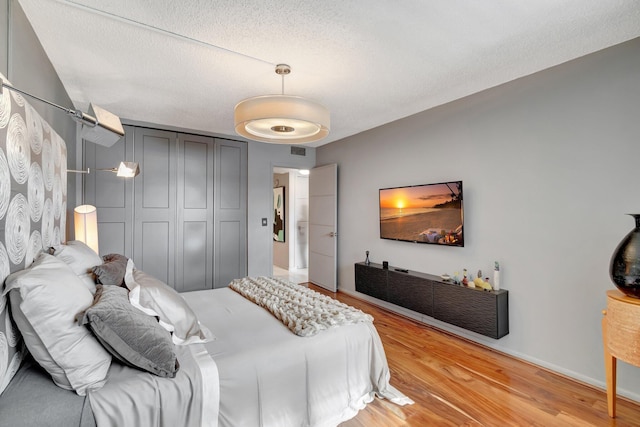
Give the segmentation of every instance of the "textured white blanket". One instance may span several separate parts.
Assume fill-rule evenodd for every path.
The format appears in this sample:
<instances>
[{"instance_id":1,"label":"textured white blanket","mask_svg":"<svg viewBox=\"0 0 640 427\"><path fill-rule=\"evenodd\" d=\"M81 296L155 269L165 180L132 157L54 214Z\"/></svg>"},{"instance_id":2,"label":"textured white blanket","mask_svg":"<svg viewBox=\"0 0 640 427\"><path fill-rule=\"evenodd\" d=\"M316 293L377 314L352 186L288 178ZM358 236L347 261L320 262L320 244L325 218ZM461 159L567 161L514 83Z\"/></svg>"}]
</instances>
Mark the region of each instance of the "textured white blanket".
<instances>
[{"instance_id":1,"label":"textured white blanket","mask_svg":"<svg viewBox=\"0 0 640 427\"><path fill-rule=\"evenodd\" d=\"M245 277L231 282L229 287L251 301L264 308L270 312L294 333L299 336L312 336L323 330L342 325L364 322L373 322L373 317L355 308L312 290L303 286L290 283L274 278L264 277Z\"/></svg>"}]
</instances>

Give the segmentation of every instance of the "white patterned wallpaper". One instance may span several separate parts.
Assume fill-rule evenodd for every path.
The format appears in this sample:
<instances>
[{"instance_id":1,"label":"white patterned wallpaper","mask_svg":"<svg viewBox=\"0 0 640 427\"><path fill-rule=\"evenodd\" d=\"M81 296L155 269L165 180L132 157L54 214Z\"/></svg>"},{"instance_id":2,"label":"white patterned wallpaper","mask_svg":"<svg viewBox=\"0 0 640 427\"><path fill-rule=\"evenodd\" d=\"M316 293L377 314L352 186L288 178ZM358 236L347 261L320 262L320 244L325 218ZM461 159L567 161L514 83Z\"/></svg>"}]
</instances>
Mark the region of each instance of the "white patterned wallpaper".
<instances>
[{"instance_id":1,"label":"white patterned wallpaper","mask_svg":"<svg viewBox=\"0 0 640 427\"><path fill-rule=\"evenodd\" d=\"M67 184L66 143L40 116L23 96L4 88L0 97L0 283L4 289L4 281L10 273L30 266L34 259L43 249L65 241ZM24 352L18 332L9 314L7 297L0 294L0 394L20 366ZM0 73L0 78L6 80Z\"/></svg>"}]
</instances>

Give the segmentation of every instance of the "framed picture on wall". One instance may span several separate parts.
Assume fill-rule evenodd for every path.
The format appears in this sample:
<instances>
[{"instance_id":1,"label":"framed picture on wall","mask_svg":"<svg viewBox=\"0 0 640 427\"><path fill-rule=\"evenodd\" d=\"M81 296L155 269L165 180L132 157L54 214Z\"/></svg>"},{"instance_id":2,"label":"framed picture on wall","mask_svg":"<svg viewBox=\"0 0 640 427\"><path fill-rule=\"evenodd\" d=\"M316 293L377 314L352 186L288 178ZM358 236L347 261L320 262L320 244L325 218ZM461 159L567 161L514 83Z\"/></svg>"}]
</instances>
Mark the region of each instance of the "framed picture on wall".
<instances>
[{"instance_id":1,"label":"framed picture on wall","mask_svg":"<svg viewBox=\"0 0 640 427\"><path fill-rule=\"evenodd\" d=\"M281 242L285 242L285 203L284 199L285 195L285 187L281 186L282 187L275 187L273 190L274 215L273 230L273 237L274 241Z\"/></svg>"}]
</instances>

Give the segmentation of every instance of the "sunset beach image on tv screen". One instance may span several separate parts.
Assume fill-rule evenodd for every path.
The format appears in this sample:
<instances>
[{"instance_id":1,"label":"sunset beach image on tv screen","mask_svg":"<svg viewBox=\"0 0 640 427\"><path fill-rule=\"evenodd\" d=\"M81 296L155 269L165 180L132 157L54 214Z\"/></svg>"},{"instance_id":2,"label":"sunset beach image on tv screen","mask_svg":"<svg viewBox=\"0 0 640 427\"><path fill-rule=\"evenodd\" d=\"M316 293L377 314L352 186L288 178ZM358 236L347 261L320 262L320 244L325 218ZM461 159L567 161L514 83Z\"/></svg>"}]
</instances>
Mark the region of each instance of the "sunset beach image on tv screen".
<instances>
[{"instance_id":1,"label":"sunset beach image on tv screen","mask_svg":"<svg viewBox=\"0 0 640 427\"><path fill-rule=\"evenodd\" d=\"M462 181L381 189L379 193L380 215L380 237L384 239L400 240L421 243L428 243L455 246L464 246L463 227L463 204Z\"/></svg>"}]
</instances>

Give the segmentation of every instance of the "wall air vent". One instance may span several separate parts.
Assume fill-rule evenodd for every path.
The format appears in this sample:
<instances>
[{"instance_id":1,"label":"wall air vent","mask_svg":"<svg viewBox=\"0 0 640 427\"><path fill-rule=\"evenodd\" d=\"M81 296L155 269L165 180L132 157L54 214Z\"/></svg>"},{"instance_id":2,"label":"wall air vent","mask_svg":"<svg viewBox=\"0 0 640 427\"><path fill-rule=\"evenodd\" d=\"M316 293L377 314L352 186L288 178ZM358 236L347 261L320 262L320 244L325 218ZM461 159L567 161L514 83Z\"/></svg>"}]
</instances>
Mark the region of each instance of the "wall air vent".
<instances>
[{"instance_id":1,"label":"wall air vent","mask_svg":"<svg viewBox=\"0 0 640 427\"><path fill-rule=\"evenodd\" d=\"M291 146L291 154L294 155L302 156L306 156L306 148L302 147L295 146Z\"/></svg>"}]
</instances>

